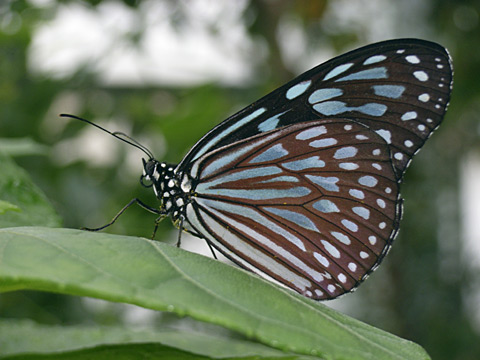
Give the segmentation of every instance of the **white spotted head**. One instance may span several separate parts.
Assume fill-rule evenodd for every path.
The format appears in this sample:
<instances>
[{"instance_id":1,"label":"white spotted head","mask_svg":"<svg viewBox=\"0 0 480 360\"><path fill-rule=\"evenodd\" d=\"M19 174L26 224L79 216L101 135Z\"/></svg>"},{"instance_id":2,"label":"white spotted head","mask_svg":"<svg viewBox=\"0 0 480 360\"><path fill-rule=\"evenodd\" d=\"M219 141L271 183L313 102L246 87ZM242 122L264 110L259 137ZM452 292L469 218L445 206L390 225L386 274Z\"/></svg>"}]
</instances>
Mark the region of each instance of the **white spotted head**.
<instances>
[{"instance_id":1,"label":"white spotted head","mask_svg":"<svg viewBox=\"0 0 480 360\"><path fill-rule=\"evenodd\" d=\"M165 211L166 215L172 214L173 218L177 217L182 213L184 205L187 203L188 196L183 189L186 187L185 180L180 181L175 171L175 165L169 164L164 162L160 162L152 158L147 161L143 158L143 174L140 179L142 186L147 187L152 187L155 194L161 203L161 208Z\"/></svg>"}]
</instances>

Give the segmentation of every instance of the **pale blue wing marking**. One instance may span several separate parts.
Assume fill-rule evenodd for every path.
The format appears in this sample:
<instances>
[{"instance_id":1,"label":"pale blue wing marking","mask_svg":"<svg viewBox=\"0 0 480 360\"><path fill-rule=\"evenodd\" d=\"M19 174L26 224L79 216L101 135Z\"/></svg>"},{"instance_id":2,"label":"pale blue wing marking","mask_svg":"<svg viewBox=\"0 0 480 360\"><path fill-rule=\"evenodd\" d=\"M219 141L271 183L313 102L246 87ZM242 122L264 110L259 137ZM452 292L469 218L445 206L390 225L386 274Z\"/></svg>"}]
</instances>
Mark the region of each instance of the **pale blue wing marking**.
<instances>
[{"instance_id":1,"label":"pale blue wing marking","mask_svg":"<svg viewBox=\"0 0 480 360\"><path fill-rule=\"evenodd\" d=\"M319 232L318 228L315 226L314 222L304 215L300 213L293 211L271 207L264 207L264 211L265 210L282 218L298 225L308 230L312 230L318 232Z\"/></svg>"},{"instance_id":2,"label":"pale blue wing marking","mask_svg":"<svg viewBox=\"0 0 480 360\"><path fill-rule=\"evenodd\" d=\"M340 188L336 184L339 180L339 178L335 177L325 177L313 175L304 175L314 183L320 186L326 190L329 191L338 192Z\"/></svg>"},{"instance_id":3,"label":"pale blue wing marking","mask_svg":"<svg viewBox=\"0 0 480 360\"><path fill-rule=\"evenodd\" d=\"M336 205L336 204L329 200L323 199L316 202L312 205L315 209L323 213L331 213L336 212L336 213L340 212L340 211Z\"/></svg>"},{"instance_id":4,"label":"pale blue wing marking","mask_svg":"<svg viewBox=\"0 0 480 360\"><path fill-rule=\"evenodd\" d=\"M289 154L287 150L283 148L282 144L276 144L258 155L248 163L256 164L255 163L267 162L279 159Z\"/></svg>"},{"instance_id":5,"label":"pale blue wing marking","mask_svg":"<svg viewBox=\"0 0 480 360\"><path fill-rule=\"evenodd\" d=\"M384 67L378 67L376 68L375 68L364 70L350 74L344 77L335 80L335 82L347 81L356 80L363 80L380 79L384 79L388 78L387 69Z\"/></svg>"}]
</instances>

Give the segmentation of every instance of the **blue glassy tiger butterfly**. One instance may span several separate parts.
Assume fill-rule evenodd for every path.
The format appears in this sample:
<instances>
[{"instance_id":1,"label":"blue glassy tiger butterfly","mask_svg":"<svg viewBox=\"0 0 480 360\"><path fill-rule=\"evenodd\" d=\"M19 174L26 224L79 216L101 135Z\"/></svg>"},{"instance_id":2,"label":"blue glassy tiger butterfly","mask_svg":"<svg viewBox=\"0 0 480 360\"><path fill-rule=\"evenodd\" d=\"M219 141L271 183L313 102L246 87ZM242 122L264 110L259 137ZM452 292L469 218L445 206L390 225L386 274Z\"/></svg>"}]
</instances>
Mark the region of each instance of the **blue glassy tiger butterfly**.
<instances>
[{"instance_id":1,"label":"blue glassy tiger butterfly","mask_svg":"<svg viewBox=\"0 0 480 360\"><path fill-rule=\"evenodd\" d=\"M438 44L416 39L399 39L374 44L346 53L308 71L225 120L200 139L177 166L157 161L149 151L132 139L116 133L110 133L143 150L149 158L143 161L144 172L140 180L144 186L151 186L160 203L160 208L151 207L134 198L107 226L111 224L131 204L136 203L162 217L170 216L177 227L206 240L209 245L243 267L316 300L331 299L354 289L378 266L388 251L398 231L402 208L399 187L405 171L412 158L442 121L449 101L452 84L452 64L448 52Z\"/></svg>"}]
</instances>

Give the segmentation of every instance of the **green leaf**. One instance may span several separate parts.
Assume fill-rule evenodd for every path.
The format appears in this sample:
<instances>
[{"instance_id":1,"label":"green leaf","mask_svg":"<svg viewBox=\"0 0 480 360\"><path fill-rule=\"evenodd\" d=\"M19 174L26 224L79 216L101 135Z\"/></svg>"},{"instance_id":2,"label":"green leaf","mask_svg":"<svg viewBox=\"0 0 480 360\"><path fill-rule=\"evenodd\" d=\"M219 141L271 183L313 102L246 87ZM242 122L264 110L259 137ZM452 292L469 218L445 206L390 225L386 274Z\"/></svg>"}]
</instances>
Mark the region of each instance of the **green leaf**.
<instances>
[{"instance_id":1,"label":"green leaf","mask_svg":"<svg viewBox=\"0 0 480 360\"><path fill-rule=\"evenodd\" d=\"M54 226L60 226L61 222L58 216L42 192L31 180L28 174L14 163L10 158L0 152L0 199L5 203L11 204L9 210L15 209L18 211L1 211L3 207L0 203L0 228L27 225Z\"/></svg>"},{"instance_id":2,"label":"green leaf","mask_svg":"<svg viewBox=\"0 0 480 360\"><path fill-rule=\"evenodd\" d=\"M420 346L350 318L325 306L263 280L241 269L161 243L139 238L87 232L67 229L35 228L18 228L0 229L0 291L9 291L17 289L32 289L99 298L112 301L129 303L152 309L171 312L228 328L266 345L291 353L317 356L328 359L429 359L428 355Z\"/></svg>"},{"instance_id":3,"label":"green leaf","mask_svg":"<svg viewBox=\"0 0 480 360\"><path fill-rule=\"evenodd\" d=\"M0 216L8 211L15 211L19 212L21 211L19 207L6 201L0 200Z\"/></svg>"},{"instance_id":4,"label":"green leaf","mask_svg":"<svg viewBox=\"0 0 480 360\"><path fill-rule=\"evenodd\" d=\"M0 151L11 156L39 155L47 154L48 150L48 147L42 144L36 142L30 138L0 138Z\"/></svg>"},{"instance_id":5,"label":"green leaf","mask_svg":"<svg viewBox=\"0 0 480 360\"><path fill-rule=\"evenodd\" d=\"M207 360L208 358L203 356L187 353L180 350L171 348L158 344L129 344L125 345L108 345L74 351L48 354L22 354L19 356L12 356L0 357L4 360L12 359L33 360L96 360L120 360L145 359L170 360L174 359L183 360Z\"/></svg>"},{"instance_id":6,"label":"green leaf","mask_svg":"<svg viewBox=\"0 0 480 360\"><path fill-rule=\"evenodd\" d=\"M285 358L285 353L247 340L239 339L234 339L216 334L209 334L188 330L163 329L159 331L135 331L125 328L118 327L66 326L59 326L39 325L29 321L0 321L0 357L5 356L32 354L48 354L62 352L71 355L73 351L81 349L90 348L86 353L98 355L104 351L98 351L98 345L117 345L154 343L164 346L156 349L172 351L176 349L180 352L185 352L209 358L245 357L255 356L263 358ZM291 357L297 359L298 355Z\"/></svg>"}]
</instances>

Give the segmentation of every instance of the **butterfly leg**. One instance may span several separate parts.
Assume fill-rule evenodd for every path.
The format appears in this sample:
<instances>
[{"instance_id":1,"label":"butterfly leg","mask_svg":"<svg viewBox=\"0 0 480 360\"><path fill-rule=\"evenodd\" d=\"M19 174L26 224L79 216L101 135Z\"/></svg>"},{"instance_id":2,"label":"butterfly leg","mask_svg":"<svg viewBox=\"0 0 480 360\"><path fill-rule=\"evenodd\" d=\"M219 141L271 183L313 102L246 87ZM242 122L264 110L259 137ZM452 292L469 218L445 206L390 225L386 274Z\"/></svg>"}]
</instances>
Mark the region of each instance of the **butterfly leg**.
<instances>
[{"instance_id":1,"label":"butterfly leg","mask_svg":"<svg viewBox=\"0 0 480 360\"><path fill-rule=\"evenodd\" d=\"M155 240L156 233L158 229L159 223L167 216L164 212L160 211L159 211L156 213L161 215L155 220L155 226L153 232L151 236L151 240Z\"/></svg>"},{"instance_id":2,"label":"butterfly leg","mask_svg":"<svg viewBox=\"0 0 480 360\"><path fill-rule=\"evenodd\" d=\"M179 218L179 230L177 240L176 247L179 248L180 248L181 244L181 237L183 226L184 218L185 217L181 216Z\"/></svg>"},{"instance_id":3,"label":"butterfly leg","mask_svg":"<svg viewBox=\"0 0 480 360\"><path fill-rule=\"evenodd\" d=\"M137 198L134 198L119 211L110 222L100 227L96 228L90 228L84 227L80 229L82 230L91 231L93 232L102 230L114 224L119 217L124 213L127 208L134 204L137 204L144 209L152 213L158 214L162 214L163 216L163 212L159 209L153 208L147 205Z\"/></svg>"},{"instance_id":4,"label":"butterfly leg","mask_svg":"<svg viewBox=\"0 0 480 360\"><path fill-rule=\"evenodd\" d=\"M212 254L214 259L218 260L218 259L214 251L214 250L209 241L206 240L206 242Z\"/></svg>"},{"instance_id":5,"label":"butterfly leg","mask_svg":"<svg viewBox=\"0 0 480 360\"><path fill-rule=\"evenodd\" d=\"M178 248L182 247L181 246L181 237L183 229L183 224L185 219L184 216L180 216L178 220L178 225L179 229L176 246ZM217 260L217 257L211 245L207 240L206 242L213 256L213 258ZM199 234L191 233L194 234L196 236L201 237Z\"/></svg>"}]
</instances>

